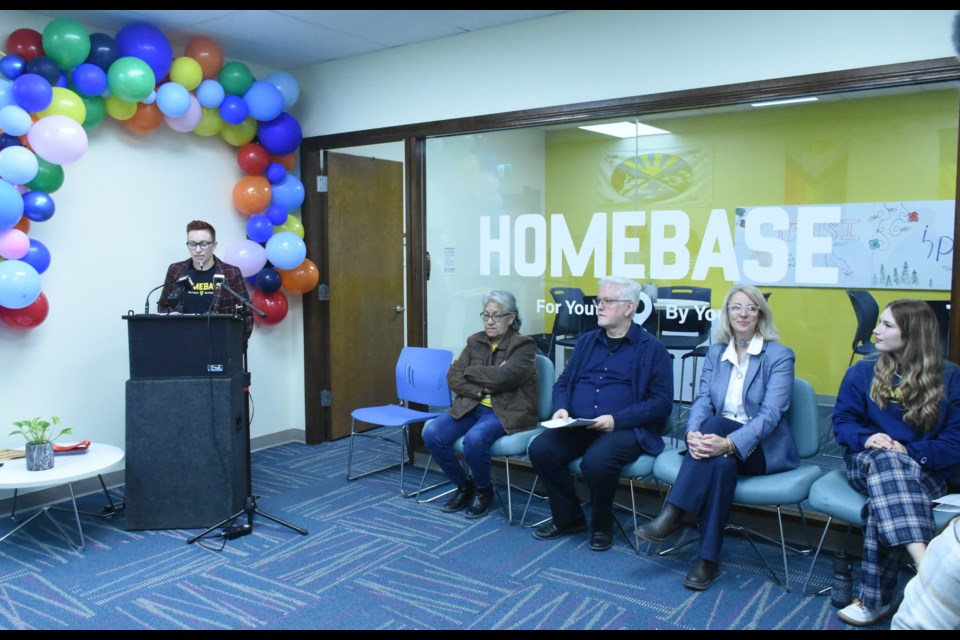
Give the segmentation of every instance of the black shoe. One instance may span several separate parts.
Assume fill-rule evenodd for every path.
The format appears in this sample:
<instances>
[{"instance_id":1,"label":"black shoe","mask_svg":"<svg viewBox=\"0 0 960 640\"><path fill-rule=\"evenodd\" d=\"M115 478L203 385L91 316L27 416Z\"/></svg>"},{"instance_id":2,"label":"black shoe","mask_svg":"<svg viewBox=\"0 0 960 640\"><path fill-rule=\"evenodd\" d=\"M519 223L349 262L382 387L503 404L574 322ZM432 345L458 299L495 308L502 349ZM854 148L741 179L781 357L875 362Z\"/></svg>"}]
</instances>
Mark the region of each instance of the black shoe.
<instances>
[{"instance_id":1,"label":"black shoe","mask_svg":"<svg viewBox=\"0 0 960 640\"><path fill-rule=\"evenodd\" d=\"M448 513L457 512L465 508L471 501L474 495L475 488L471 479L459 484L455 492L441 507L441 511Z\"/></svg>"},{"instance_id":2,"label":"black shoe","mask_svg":"<svg viewBox=\"0 0 960 640\"><path fill-rule=\"evenodd\" d=\"M583 532L587 530L586 521L582 517L566 526L559 526L552 521L535 529L533 533L534 537L541 540L549 540L571 534Z\"/></svg>"},{"instance_id":3,"label":"black shoe","mask_svg":"<svg viewBox=\"0 0 960 640\"><path fill-rule=\"evenodd\" d=\"M720 575L720 569L719 562L705 560L698 556L694 561L693 566L686 576L683 580L683 585L688 588L701 591L709 588L712 584Z\"/></svg>"},{"instance_id":4,"label":"black shoe","mask_svg":"<svg viewBox=\"0 0 960 640\"><path fill-rule=\"evenodd\" d=\"M486 515L493 501L494 495L494 490L492 484L490 486L476 489L473 499L466 512L465 517L470 518L478 518Z\"/></svg>"},{"instance_id":5,"label":"black shoe","mask_svg":"<svg viewBox=\"0 0 960 640\"><path fill-rule=\"evenodd\" d=\"M594 531L591 537L590 548L596 551L604 551L610 549L613 545L613 537L611 531Z\"/></svg>"},{"instance_id":6,"label":"black shoe","mask_svg":"<svg viewBox=\"0 0 960 640\"><path fill-rule=\"evenodd\" d=\"M635 534L638 538L658 544L662 543L678 534L682 529L685 512L667 501L658 517L651 521L637 528Z\"/></svg>"}]
</instances>

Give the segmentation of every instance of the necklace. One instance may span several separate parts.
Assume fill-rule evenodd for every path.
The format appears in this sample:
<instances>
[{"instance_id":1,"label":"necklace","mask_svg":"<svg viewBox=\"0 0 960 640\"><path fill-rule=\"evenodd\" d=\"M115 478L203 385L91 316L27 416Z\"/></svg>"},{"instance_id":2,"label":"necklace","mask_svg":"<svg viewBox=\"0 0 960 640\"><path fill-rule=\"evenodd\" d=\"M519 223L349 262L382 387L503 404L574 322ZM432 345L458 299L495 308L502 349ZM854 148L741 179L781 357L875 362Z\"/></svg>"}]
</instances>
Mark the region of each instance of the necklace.
<instances>
[{"instance_id":1,"label":"necklace","mask_svg":"<svg viewBox=\"0 0 960 640\"><path fill-rule=\"evenodd\" d=\"M749 340L748 340L741 339L737 340L737 345L741 348L747 348L749 345L751 341Z\"/></svg>"}]
</instances>

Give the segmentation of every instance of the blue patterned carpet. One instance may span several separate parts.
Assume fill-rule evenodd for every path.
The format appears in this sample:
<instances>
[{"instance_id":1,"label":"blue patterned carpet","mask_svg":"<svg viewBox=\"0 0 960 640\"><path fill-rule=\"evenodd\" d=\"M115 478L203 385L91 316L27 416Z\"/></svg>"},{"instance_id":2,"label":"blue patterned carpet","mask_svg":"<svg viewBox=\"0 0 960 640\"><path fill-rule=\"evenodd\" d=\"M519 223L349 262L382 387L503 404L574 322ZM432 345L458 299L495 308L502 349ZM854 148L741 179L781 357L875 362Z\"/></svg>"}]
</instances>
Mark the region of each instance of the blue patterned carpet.
<instances>
[{"instance_id":1,"label":"blue patterned carpet","mask_svg":"<svg viewBox=\"0 0 960 640\"><path fill-rule=\"evenodd\" d=\"M185 543L198 530L125 531L122 512L111 518L83 516L86 551L72 551L46 518L39 518L0 545L0 628L5 629L578 629L849 629L838 619L828 597L804 597L800 592L810 559L791 556L793 592L787 594L771 579L743 537L730 536L724 546L723 575L707 592L693 592L680 585L697 547L667 558L635 553L622 536L607 553L589 550L587 533L548 542L534 540L529 529L508 525L503 509L477 520L440 512L438 502L422 504L398 495L398 472L386 472L351 482L345 480L346 440L320 445L288 444L253 453L253 486L262 512L309 530L308 536L256 515L252 534L236 539ZM829 584L829 561L821 561L810 585L817 589ZM80 498L81 509L99 513L105 503L102 493ZM778 548L760 545L772 562L777 562ZM515 498L522 506L525 495L515 491ZM54 515L64 523L68 514Z\"/></svg>"}]
</instances>

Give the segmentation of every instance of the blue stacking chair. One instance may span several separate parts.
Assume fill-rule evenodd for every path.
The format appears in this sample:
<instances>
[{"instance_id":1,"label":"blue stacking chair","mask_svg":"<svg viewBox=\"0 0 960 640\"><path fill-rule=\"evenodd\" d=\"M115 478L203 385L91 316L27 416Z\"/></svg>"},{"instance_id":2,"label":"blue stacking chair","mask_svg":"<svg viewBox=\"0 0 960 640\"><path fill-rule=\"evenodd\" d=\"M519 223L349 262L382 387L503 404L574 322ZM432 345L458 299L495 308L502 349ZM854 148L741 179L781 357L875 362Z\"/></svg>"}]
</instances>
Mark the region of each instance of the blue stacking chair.
<instances>
[{"instance_id":1,"label":"blue stacking chair","mask_svg":"<svg viewBox=\"0 0 960 640\"><path fill-rule=\"evenodd\" d=\"M508 523L512 524L513 517L510 463L511 459L524 459L530 441L544 429L538 425L532 429L506 435L496 440L491 447L492 458L500 458L504 459L507 501L506 508ZM549 420L552 416L552 391L555 379L555 368L552 360L545 355L536 354L536 363L538 378L538 408L540 421ZM428 459L420 485L419 491L424 492L446 483L441 483L432 487L423 488L423 484L432 462L432 454ZM464 453L463 436L454 443L454 451L462 457ZM494 480L493 484L501 504L505 504L495 481ZM450 493L449 491L421 502L430 502Z\"/></svg>"},{"instance_id":2,"label":"blue stacking chair","mask_svg":"<svg viewBox=\"0 0 960 640\"><path fill-rule=\"evenodd\" d=\"M793 470L759 476L742 476L738 478L734 499L734 504L776 507L779 536L777 543L781 546L784 574L782 582L754 542L750 530L740 526L728 525L728 530L733 530L743 534L777 583L789 593L790 587L787 551L782 519L782 505L796 505L806 530L806 522L801 503L806 500L813 484L824 472L819 465L804 462L817 455L819 448L819 420L816 394L808 381L795 377L791 401L787 414L790 431L794 438L801 464ZM685 445L669 447L657 457L654 467L654 475L659 481L669 484L675 483L683 457L677 454Z\"/></svg>"},{"instance_id":3,"label":"blue stacking chair","mask_svg":"<svg viewBox=\"0 0 960 640\"><path fill-rule=\"evenodd\" d=\"M410 408L409 403L415 403L425 405L433 409L450 407L451 397L446 377L453 358L453 353L447 350L408 346L402 350L396 365L396 384L399 403L395 404L355 409L351 414L352 418L347 470L347 480L353 480L400 466L400 492L405 497L414 497L418 492L407 493L404 488L404 471L409 455L409 425L427 421L440 415L436 410L423 411ZM398 444L400 451L400 462L354 475L352 473L354 446L356 438L370 438ZM382 428L399 429L399 437L395 439L383 434ZM357 423L377 425L381 428L358 432Z\"/></svg>"}]
</instances>

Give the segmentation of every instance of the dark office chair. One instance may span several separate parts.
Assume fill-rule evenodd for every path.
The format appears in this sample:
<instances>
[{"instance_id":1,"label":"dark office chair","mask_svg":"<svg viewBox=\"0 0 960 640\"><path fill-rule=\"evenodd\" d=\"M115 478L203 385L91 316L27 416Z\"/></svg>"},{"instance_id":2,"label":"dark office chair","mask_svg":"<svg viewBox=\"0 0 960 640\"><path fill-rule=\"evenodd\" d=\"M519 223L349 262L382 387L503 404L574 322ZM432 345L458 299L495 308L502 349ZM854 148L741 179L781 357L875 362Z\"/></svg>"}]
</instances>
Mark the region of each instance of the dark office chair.
<instances>
[{"instance_id":1,"label":"dark office chair","mask_svg":"<svg viewBox=\"0 0 960 640\"><path fill-rule=\"evenodd\" d=\"M660 340L669 351L682 351L679 401L682 405L686 362L692 359L693 367L693 385L690 400L691 405L696 395L696 370L698 359L705 356L709 345L703 345L704 342L710 343L712 324L706 313L697 314L697 308L690 308L683 321L679 316L672 318L668 316L668 308L658 310ZM709 309L712 292L710 288L681 285L683 286L658 287L658 299L694 300L703 302L703 307Z\"/></svg>"},{"instance_id":2,"label":"dark office chair","mask_svg":"<svg viewBox=\"0 0 960 640\"><path fill-rule=\"evenodd\" d=\"M550 293L558 307L551 335L551 345L548 353L554 354L557 346L573 348L583 331L585 315L576 314L571 310L578 305L585 305L586 297L581 289L573 287L555 287L550 289ZM594 315L593 319L594 325L596 320Z\"/></svg>"},{"instance_id":3,"label":"dark office chair","mask_svg":"<svg viewBox=\"0 0 960 640\"><path fill-rule=\"evenodd\" d=\"M943 349L945 357L948 349L950 323L949 318L951 305L950 300L925 300L933 309L937 317L939 323L941 342Z\"/></svg>"},{"instance_id":4,"label":"dark office chair","mask_svg":"<svg viewBox=\"0 0 960 640\"><path fill-rule=\"evenodd\" d=\"M847 293L855 312L857 323L857 327L852 346L852 353L848 366L852 365L854 357L858 354L865 356L876 353L876 347L872 340L873 330L876 328L879 314L879 306L872 294L865 290L848 290Z\"/></svg>"}]
</instances>

